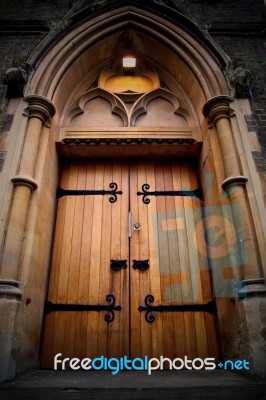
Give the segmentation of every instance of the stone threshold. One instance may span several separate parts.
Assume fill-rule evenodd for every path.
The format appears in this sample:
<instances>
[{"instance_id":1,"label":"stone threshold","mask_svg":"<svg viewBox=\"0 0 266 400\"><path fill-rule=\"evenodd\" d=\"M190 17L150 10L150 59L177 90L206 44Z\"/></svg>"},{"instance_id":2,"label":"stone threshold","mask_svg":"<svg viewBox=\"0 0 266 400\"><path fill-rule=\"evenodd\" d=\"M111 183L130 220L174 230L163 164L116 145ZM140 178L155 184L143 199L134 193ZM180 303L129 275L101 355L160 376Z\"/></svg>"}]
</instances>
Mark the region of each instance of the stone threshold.
<instances>
[{"instance_id":1,"label":"stone threshold","mask_svg":"<svg viewBox=\"0 0 266 400\"><path fill-rule=\"evenodd\" d=\"M111 371L90 372L80 371L59 371L37 370L21 374L14 380L0 384L0 398L4 400L30 399L43 400L71 400L94 399L113 400L118 395L121 400L134 399L164 399L169 400L173 399L184 400L223 400L249 400L256 395L261 400L266 400L266 381L262 379L252 379L230 371L155 371L149 376L146 371L123 371L113 376Z\"/></svg>"}]
</instances>

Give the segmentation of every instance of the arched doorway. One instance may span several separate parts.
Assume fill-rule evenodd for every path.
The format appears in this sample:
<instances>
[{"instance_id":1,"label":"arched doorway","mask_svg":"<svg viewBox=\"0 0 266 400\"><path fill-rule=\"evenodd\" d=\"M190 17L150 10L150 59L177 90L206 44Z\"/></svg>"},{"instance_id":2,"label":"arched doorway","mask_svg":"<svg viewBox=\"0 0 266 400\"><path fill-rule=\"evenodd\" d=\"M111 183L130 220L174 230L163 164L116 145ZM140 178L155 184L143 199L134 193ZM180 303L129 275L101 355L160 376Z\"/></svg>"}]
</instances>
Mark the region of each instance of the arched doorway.
<instances>
[{"instance_id":1,"label":"arched doorway","mask_svg":"<svg viewBox=\"0 0 266 400\"><path fill-rule=\"evenodd\" d=\"M199 182L198 165L201 137L198 120L190 102L178 87L172 91L170 83L166 83L158 74L155 67L140 57L131 53L130 59L137 65L128 69L122 65L123 56L118 56L105 65L93 86L72 103L67 109L59 127L60 135L57 146L61 159L61 184L57 191L58 203L57 221L45 321L42 368L52 367L55 354L62 352L64 357L84 357L88 354L93 358L102 356L115 357L174 357L207 358L210 353L218 361L218 350L215 322L216 314L202 220L203 201Z\"/></svg>"},{"instance_id":2,"label":"arched doorway","mask_svg":"<svg viewBox=\"0 0 266 400\"><path fill-rule=\"evenodd\" d=\"M131 326L138 336L126 334L114 344L121 343L119 354L130 348L134 355L148 351L155 355L164 351L172 357L171 340L161 334L165 326L176 344L174 352L217 356L217 334L214 312L221 340L221 356L234 358L235 354L252 356L241 338L250 336L247 326L239 333L239 320L248 320L252 313L244 301L239 302L237 283L243 281L252 295L264 289L261 273L261 260L265 250L258 234L262 229L259 223L255 226L249 208L259 216L258 204L252 198L252 188L245 192L246 174L252 181L249 163L239 157L242 141L244 126L237 102L229 96L229 89L221 70L227 58L210 42L196 40L190 32L191 20L186 26L168 21L166 25L163 16L136 5L126 5L98 14L70 29L38 60L36 70L27 88L28 107L21 118L23 107L19 108L18 125L26 140L21 144L22 155L16 176L12 178L15 189L1 271L15 299L23 297L18 282L24 282L23 304L15 304L12 316L14 335L20 343L20 353L16 362L18 371L38 365L43 317L43 306L46 299L56 306L47 313L48 324L56 328L44 333L46 349L57 329L56 315L65 325L61 312L72 316L74 321L80 320L80 310L58 310L58 304L122 307L108 314L113 321L108 324L101 313L92 309L86 312L98 314L92 320L93 329L82 334L77 321L70 324L75 330L74 347L79 345L78 338L96 334L102 344L98 352L105 351L117 332L130 332ZM54 247L53 265L61 265L61 258L68 254L58 250L65 239L66 251L68 242L77 249L70 254L71 266L87 255L82 250L90 248L91 269L97 263L96 290L91 279L68 269L62 279L75 281L70 297L58 299L50 286L48 297L46 291L49 280L50 256ZM110 197L101 195L61 196L56 201L56 192L59 185L65 190L108 191ZM121 67L122 56L136 56L138 73L130 71L126 74ZM84 283L89 288L90 300L76 301L77 289ZM186 306L187 309L160 311L153 306ZM91 215L92 201L97 211L88 225L84 225L84 215ZM152 331L153 324L145 320L145 311L156 319L157 329ZM61 271L52 267L50 281L53 285ZM120 252L112 251L111 237L114 233ZM119 218L119 235L110 229ZM132 215L132 237L128 238L130 211ZM133 267L134 260L145 261L140 269ZM100 265L103 259L106 272L102 280ZM54 222L58 203L58 221L54 237ZM24 330L22 335L14 326L15 319ZM51 353L43 366L51 365ZM152 339L151 348L141 347ZM8 346L11 354L12 344L8 338ZM106 237L97 235L99 228ZM243 225L249 234L243 236ZM10 253L14 261L10 269ZM165 193L178 192L176 197ZM140 288L135 299L135 287ZM211 308L214 300L217 312ZM134 352L134 337L138 338ZM90 231L88 243L86 228ZM183 344L178 341L183 334ZM76 212L79 219L72 219Z\"/></svg>"}]
</instances>

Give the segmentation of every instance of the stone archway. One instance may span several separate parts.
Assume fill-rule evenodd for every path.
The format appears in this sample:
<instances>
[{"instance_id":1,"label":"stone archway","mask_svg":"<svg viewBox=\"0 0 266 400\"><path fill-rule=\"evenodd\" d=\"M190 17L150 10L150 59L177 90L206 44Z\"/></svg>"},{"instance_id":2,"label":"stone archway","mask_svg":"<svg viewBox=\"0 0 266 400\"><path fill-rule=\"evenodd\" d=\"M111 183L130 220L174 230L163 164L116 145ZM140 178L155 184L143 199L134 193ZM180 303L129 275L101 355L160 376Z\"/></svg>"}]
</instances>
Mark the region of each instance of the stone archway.
<instances>
[{"instance_id":1,"label":"stone archway","mask_svg":"<svg viewBox=\"0 0 266 400\"><path fill-rule=\"evenodd\" d=\"M261 357L256 358L264 345L260 333L262 320L251 317L253 313L258 314L259 305L256 295L265 293L262 268L263 255L265 251L261 237L262 227L259 221L260 209L259 202L252 200L255 182L252 178L252 165L246 161L248 152L243 139L243 120L237 103L230 97L227 84L221 70L222 66L216 57L202 44L177 24L165 23L162 17L135 6L127 6L98 15L65 34L41 59L28 87L26 100L28 104L26 117L21 123L21 109L17 119L20 132L25 135L18 176L12 177L14 191L1 269L3 296L7 298L2 305L9 313L7 319L8 332L3 333L3 359L5 364L3 379L13 376L15 372L38 365L38 352L41 334L43 304L44 304L52 243L55 208L55 193L58 182L58 153L54 144L66 138L59 129L71 104L93 88L94 83L103 67L129 51L139 55L156 69L165 86L164 90L182 98L195 122L197 152L198 172L202 185L204 202L209 205L205 222L210 233L217 225L213 219L213 210L218 206L223 210L220 216L224 222L228 217L229 226L217 226L228 234L227 245L231 250L232 234L230 220L240 228L236 235L244 244L236 246L237 254L227 251L228 259L233 262L224 272L224 264L216 264L217 256L209 257L218 271L217 276L213 265L214 283L217 287L216 301L223 356L228 357L248 357L253 363L254 372L262 370ZM238 294L229 286L229 293L219 292L220 269L229 281L243 281L252 297L238 302ZM239 335L238 322L240 318L252 325L257 334L252 339L246 326ZM238 161L240 145L244 150L245 157ZM72 138L78 146L79 137L74 134ZM246 192L245 185L248 178L251 183ZM180 146L186 142L176 144L177 154ZM10 356L17 349L15 360ZM243 345L243 338L247 339L248 346ZM143 111L149 102L141 104ZM249 347L253 349L252 357ZM243 236L243 228L247 234ZM230 315L230 320L224 317Z\"/></svg>"}]
</instances>

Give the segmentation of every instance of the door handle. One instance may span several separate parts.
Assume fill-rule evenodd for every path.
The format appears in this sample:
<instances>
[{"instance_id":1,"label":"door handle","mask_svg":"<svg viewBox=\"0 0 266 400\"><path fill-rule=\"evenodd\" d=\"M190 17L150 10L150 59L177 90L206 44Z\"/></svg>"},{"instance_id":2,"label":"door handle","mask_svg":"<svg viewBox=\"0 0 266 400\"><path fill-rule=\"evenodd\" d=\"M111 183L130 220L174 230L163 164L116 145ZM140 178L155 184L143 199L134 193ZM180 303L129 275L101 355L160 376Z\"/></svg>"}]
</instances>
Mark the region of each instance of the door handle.
<instances>
[{"instance_id":1,"label":"door handle","mask_svg":"<svg viewBox=\"0 0 266 400\"><path fill-rule=\"evenodd\" d=\"M133 269L139 269L141 271L147 271L145 270L149 269L149 260L133 260L133 266L132 264Z\"/></svg>"},{"instance_id":2,"label":"door handle","mask_svg":"<svg viewBox=\"0 0 266 400\"><path fill-rule=\"evenodd\" d=\"M111 260L110 268L114 271L118 271L122 269L126 269L127 267L127 260Z\"/></svg>"}]
</instances>

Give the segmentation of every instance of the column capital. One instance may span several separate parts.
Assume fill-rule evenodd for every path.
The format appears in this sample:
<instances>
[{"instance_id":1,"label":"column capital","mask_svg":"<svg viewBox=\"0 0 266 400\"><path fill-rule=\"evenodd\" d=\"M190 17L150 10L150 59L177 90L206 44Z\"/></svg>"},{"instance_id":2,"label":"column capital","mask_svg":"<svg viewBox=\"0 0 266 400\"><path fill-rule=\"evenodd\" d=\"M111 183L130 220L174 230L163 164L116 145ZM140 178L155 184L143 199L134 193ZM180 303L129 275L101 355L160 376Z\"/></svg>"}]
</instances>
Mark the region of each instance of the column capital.
<instances>
[{"instance_id":1,"label":"column capital","mask_svg":"<svg viewBox=\"0 0 266 400\"><path fill-rule=\"evenodd\" d=\"M225 95L221 95L212 98L206 102L204 106L202 111L204 116L207 118L214 124L221 118L229 118L234 115L234 112L232 108L230 108L229 104L235 100L230 96Z\"/></svg>"},{"instance_id":2,"label":"column capital","mask_svg":"<svg viewBox=\"0 0 266 400\"><path fill-rule=\"evenodd\" d=\"M14 177L10 180L12 181L14 186L25 186L29 188L32 191L36 190L38 188L38 184L34 179L29 176L23 175L18 175Z\"/></svg>"},{"instance_id":3,"label":"column capital","mask_svg":"<svg viewBox=\"0 0 266 400\"><path fill-rule=\"evenodd\" d=\"M44 123L50 118L54 116L56 109L54 105L50 100L43 96L39 95L30 95L24 98L24 100L28 102L29 119L30 118L37 118L41 120L43 124Z\"/></svg>"},{"instance_id":4,"label":"column capital","mask_svg":"<svg viewBox=\"0 0 266 400\"><path fill-rule=\"evenodd\" d=\"M240 185L245 186L247 181L249 180L245 176L239 175L237 176L232 176L227 178L222 182L221 186L224 191L228 190L227 189L233 185Z\"/></svg>"}]
</instances>

